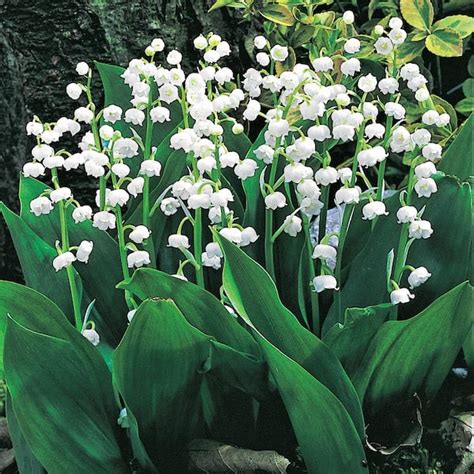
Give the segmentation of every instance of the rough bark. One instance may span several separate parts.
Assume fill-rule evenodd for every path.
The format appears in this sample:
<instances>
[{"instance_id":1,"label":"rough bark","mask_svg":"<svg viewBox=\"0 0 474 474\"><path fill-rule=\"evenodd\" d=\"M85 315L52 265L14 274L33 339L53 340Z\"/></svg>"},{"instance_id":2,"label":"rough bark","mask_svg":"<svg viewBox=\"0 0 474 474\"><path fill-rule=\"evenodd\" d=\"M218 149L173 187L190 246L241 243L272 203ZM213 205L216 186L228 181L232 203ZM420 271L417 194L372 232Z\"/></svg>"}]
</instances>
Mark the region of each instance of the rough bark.
<instances>
[{"instance_id":1,"label":"rough bark","mask_svg":"<svg viewBox=\"0 0 474 474\"><path fill-rule=\"evenodd\" d=\"M162 37L168 45L180 49L185 57L184 67L188 67L196 57L191 40L202 32L215 31L235 45L242 41L244 25L239 25L238 19L225 10L206 13L213 0L33 0L26 2L15 0L4 0L0 5L0 65L1 71L0 108L0 199L13 209L18 209L17 195L19 172L28 155L33 142L24 132L27 121L35 114L49 121L62 116L72 116L73 105L64 92L67 84L76 79L75 66L77 62L95 60L125 65L132 57L140 55L146 45L155 37ZM21 281L21 274L12 244L4 224L0 218L0 278ZM80 178L75 183L76 194L79 185L79 196L90 194L91 188L86 179ZM234 67L240 58L234 55L233 61Z\"/></svg>"}]
</instances>

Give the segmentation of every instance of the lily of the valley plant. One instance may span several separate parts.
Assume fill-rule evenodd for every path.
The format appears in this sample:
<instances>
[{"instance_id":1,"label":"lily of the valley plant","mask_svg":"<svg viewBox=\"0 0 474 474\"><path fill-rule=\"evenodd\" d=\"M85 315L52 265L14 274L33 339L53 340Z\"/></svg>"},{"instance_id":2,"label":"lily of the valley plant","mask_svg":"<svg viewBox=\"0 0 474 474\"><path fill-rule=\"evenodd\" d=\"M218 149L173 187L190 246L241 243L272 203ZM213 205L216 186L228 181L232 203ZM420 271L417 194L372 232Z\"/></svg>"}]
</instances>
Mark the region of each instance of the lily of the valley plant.
<instances>
[{"instance_id":1,"label":"lily of the valley plant","mask_svg":"<svg viewBox=\"0 0 474 474\"><path fill-rule=\"evenodd\" d=\"M4 361L20 471L27 461L50 472L182 472L179 455L193 438L209 438L253 449L275 449L297 464L297 446L308 472L367 472L364 449L368 426L418 396L422 404L437 394L470 330L468 273L470 225L469 151L469 123L457 131L450 115L432 102L427 80L416 63L399 63L396 53L408 36L399 17L375 27L371 36L358 35L351 12L336 20L327 41L310 51L309 60L288 67L289 48L255 37L255 65L240 77L228 66L229 44L216 34L200 35L193 44L203 55L193 70L182 70L182 55L155 38L141 58L131 60L127 69L96 63L105 90L105 106L95 103L91 86L94 68L84 62L77 64L77 81L66 86L67 95L77 104L73 114L47 122L36 116L26 127L35 140L31 161L23 166L20 194L21 216L2 208L16 247L28 287L2 281L0 288L2 327L6 327ZM81 173L98 183L95 204L79 202L70 183ZM367 47L384 67L383 76L365 69L360 49ZM420 122L406 122L406 101L419 110ZM77 149L65 149L60 141L69 135L81 138ZM397 186L392 185L390 166L403 170ZM261 129L253 144L244 131Z\"/></svg>"}]
</instances>

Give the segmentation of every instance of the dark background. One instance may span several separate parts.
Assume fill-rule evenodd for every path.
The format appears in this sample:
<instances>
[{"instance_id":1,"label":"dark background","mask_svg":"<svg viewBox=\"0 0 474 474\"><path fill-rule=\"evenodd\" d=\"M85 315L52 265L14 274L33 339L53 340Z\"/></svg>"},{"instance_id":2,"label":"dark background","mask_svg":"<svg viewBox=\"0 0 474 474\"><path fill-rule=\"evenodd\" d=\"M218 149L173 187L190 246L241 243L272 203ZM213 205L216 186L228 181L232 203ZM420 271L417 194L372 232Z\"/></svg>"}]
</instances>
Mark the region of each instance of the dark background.
<instances>
[{"instance_id":1,"label":"dark background","mask_svg":"<svg viewBox=\"0 0 474 474\"><path fill-rule=\"evenodd\" d=\"M176 48L183 52L184 67L188 68L197 58L191 41L201 33L212 31L219 34L233 45L238 46L243 40L248 24L243 24L234 12L223 9L207 14L208 9L214 2L210 0L21 0L0 0L0 199L11 209L18 211L18 188L19 174L23 164L29 159L29 153L34 141L26 136L25 125L36 114L46 121L53 121L62 116L72 116L74 104L66 95L65 88L68 83L77 80L75 66L80 60L91 64L94 60L122 65L126 65L131 58L141 56L144 49L156 36L162 38L169 48ZM0 218L0 279L21 281L21 273L14 249L2 218ZM81 176L74 184L75 193L79 196L92 192L86 179ZM236 52L231 60L235 64L241 61Z\"/></svg>"}]
</instances>

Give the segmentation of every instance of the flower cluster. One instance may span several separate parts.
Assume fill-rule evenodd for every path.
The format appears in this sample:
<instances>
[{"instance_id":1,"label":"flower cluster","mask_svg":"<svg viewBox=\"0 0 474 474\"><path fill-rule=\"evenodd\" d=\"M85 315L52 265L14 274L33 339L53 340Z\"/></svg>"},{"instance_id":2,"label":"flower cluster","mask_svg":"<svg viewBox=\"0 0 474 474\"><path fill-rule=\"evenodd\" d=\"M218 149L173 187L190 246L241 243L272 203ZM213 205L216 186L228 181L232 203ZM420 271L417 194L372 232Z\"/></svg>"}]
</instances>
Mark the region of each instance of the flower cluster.
<instances>
[{"instance_id":1,"label":"flower cluster","mask_svg":"<svg viewBox=\"0 0 474 474\"><path fill-rule=\"evenodd\" d=\"M49 213L58 205L62 214L62 241L57 243L58 255L52 263L57 272L76 262L87 263L94 243L84 240L76 247L69 244L66 215L70 206L75 225L91 220L93 226L103 231L116 230L124 278L130 278L130 269L157 264L150 223L156 212L181 218L175 232L167 237L168 247L183 257L174 275L185 279L185 266L193 267L197 284L204 286L203 268L220 269L223 255L217 241L203 242L203 227L212 226L219 234L242 248L264 239L266 269L274 278L273 245L282 232L294 238L302 232L311 244L311 223L319 219L319 235L309 262L313 291L338 290L344 241L352 217L373 221L388 215L384 200L386 162L390 154L403 154L409 161L408 185L396 215L403 228L391 278L390 298L393 304L408 302L414 296L408 288L399 288L403 272L409 270L408 282L412 290L431 277L427 268L405 265L406 249L412 239L428 239L434 230L411 203L413 194L428 198L437 191L435 163L441 158L442 147L433 141L432 128L449 127L449 115L436 112L427 87L427 81L416 64L397 65L397 49L407 37L401 19L392 17L387 30L377 24L369 47L386 65L384 78L362 73L362 63L357 56L367 38L359 38L351 25L352 37L340 33L332 48L323 47L312 53L310 64L296 63L288 69L289 48L270 44L263 35L254 39L256 64L239 79L231 68L220 65L230 53L230 45L216 34L200 35L193 44L203 55L196 70L187 73L181 68L182 54L174 49L165 54L165 43L157 38L145 49L145 57L131 60L121 77L131 92L130 106L125 110L113 103L98 111L91 94L92 71L86 63L77 64L78 82L67 85L66 92L73 101L84 101L70 118L62 117L53 123L44 123L37 117L27 125L27 133L36 137L31 162L24 164L23 175L38 178L50 173L55 187L30 202L31 211L37 216ZM169 150L180 154L186 170L156 201L150 203L150 185L161 177L163 164L157 153L159 143L153 143L153 130L173 120L178 111L180 124L169 137ZM230 176L245 189L245 180L258 181L265 213L265 235L259 236L254 227L242 225L235 207L237 197L228 180ZM59 173L79 169L98 182L96 209L75 200L70 189L60 185ZM261 142L243 157L229 144L228 137L243 134L245 123L258 121L265 122ZM424 112L420 124L405 125L406 111L401 102L401 87L410 89ZM339 231L327 233L325 223L331 195L343 215ZM143 205L142 222L136 226L124 221L124 211L135 198ZM54 149L65 133L82 134L78 150ZM335 161L333 150L340 145L351 151L351 158L341 164ZM342 20L346 26L353 24L353 13L346 12ZM275 212L287 214L276 229ZM128 125L131 135L124 136L118 123ZM133 299L128 299L131 317L136 307ZM134 128L143 128L142 136ZM377 183L369 181L375 174Z\"/></svg>"}]
</instances>

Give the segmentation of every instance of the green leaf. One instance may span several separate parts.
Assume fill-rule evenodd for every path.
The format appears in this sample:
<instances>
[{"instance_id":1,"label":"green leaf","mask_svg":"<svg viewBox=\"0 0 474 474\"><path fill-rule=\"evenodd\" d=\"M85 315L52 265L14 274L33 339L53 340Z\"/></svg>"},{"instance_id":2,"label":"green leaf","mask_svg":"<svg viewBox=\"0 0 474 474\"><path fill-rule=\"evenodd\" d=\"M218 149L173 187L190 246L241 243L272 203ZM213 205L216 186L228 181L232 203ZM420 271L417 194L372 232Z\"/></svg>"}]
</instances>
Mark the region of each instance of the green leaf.
<instances>
[{"instance_id":1,"label":"green leaf","mask_svg":"<svg viewBox=\"0 0 474 474\"><path fill-rule=\"evenodd\" d=\"M334 352L341 362L348 375L352 377L358 368L360 363L364 356L371 341L383 323L389 318L391 310L393 306L390 304L383 304L364 308L346 308L344 324L335 324L323 339L327 346Z\"/></svg>"},{"instance_id":2,"label":"green leaf","mask_svg":"<svg viewBox=\"0 0 474 474\"><path fill-rule=\"evenodd\" d=\"M461 38L465 38L470 35L474 32L474 18L467 15L453 15L444 18L434 23L433 28L436 29L443 29L448 28L453 30L457 32L461 37Z\"/></svg>"},{"instance_id":3,"label":"green leaf","mask_svg":"<svg viewBox=\"0 0 474 474\"><path fill-rule=\"evenodd\" d=\"M211 293L190 282L184 281L168 274L154 269L137 269L129 282L120 283L119 287L130 291L142 300L159 297L164 299L171 298L190 324L201 331L213 337L218 341L239 351L259 356L259 349L252 336L237 321Z\"/></svg>"},{"instance_id":4,"label":"green leaf","mask_svg":"<svg viewBox=\"0 0 474 474\"><path fill-rule=\"evenodd\" d=\"M474 78L474 56L471 56L468 63L468 72L472 78L473 76Z\"/></svg>"},{"instance_id":5,"label":"green leaf","mask_svg":"<svg viewBox=\"0 0 474 474\"><path fill-rule=\"evenodd\" d=\"M455 139L445 152L438 168L447 174L456 176L462 180L468 179L473 174L473 166L472 157L474 153L473 126L474 128L474 116L472 113L461 127Z\"/></svg>"},{"instance_id":6,"label":"green leaf","mask_svg":"<svg viewBox=\"0 0 474 474\"><path fill-rule=\"evenodd\" d=\"M316 27L312 25L306 25L300 24L299 26L292 35L290 41L290 43L294 49L295 48L299 47L307 43L312 39L316 29Z\"/></svg>"},{"instance_id":7,"label":"green leaf","mask_svg":"<svg viewBox=\"0 0 474 474\"><path fill-rule=\"evenodd\" d=\"M72 327L58 307L44 296L29 288L9 282L2 282L0 288L0 300L9 304L4 355L5 370L8 387L11 394L13 408L23 435L34 454L47 471L52 474L68 472L81 473L123 473L130 472L122 456L118 441L119 435L116 421L118 410L114 400L110 373L98 352L83 336Z\"/></svg>"},{"instance_id":8,"label":"green leaf","mask_svg":"<svg viewBox=\"0 0 474 474\"><path fill-rule=\"evenodd\" d=\"M474 97L468 97L461 100L456 104L455 109L460 113L467 115L471 114L474 110Z\"/></svg>"},{"instance_id":9,"label":"green leaf","mask_svg":"<svg viewBox=\"0 0 474 474\"><path fill-rule=\"evenodd\" d=\"M72 301L70 295L68 279L65 271L61 272L56 272L53 267L52 262L57 255L57 253L53 246L47 243L36 234L20 217L10 210L2 203L0 203L0 211L4 218L12 238L15 248L22 270L26 285L37 290L50 298L74 321ZM32 213L32 219L36 218Z\"/></svg>"},{"instance_id":10,"label":"green leaf","mask_svg":"<svg viewBox=\"0 0 474 474\"><path fill-rule=\"evenodd\" d=\"M403 17L407 23L416 28L424 30L429 30L432 24L434 15L433 6L430 0L400 0L400 8Z\"/></svg>"},{"instance_id":11,"label":"green leaf","mask_svg":"<svg viewBox=\"0 0 474 474\"><path fill-rule=\"evenodd\" d=\"M428 33L427 31L420 31L415 33L414 32L412 39L414 41L419 41L423 40L427 37Z\"/></svg>"},{"instance_id":12,"label":"green leaf","mask_svg":"<svg viewBox=\"0 0 474 474\"><path fill-rule=\"evenodd\" d=\"M450 28L434 30L426 39L426 47L432 53L442 57L458 57L462 55L462 38L456 31Z\"/></svg>"},{"instance_id":13,"label":"green leaf","mask_svg":"<svg viewBox=\"0 0 474 474\"><path fill-rule=\"evenodd\" d=\"M400 305L399 310L405 315L415 315L444 293L466 279L469 266L469 243L471 239L471 191L468 183L459 183L457 179L447 176L437 178L438 192L432 195L429 200L415 197L412 204L419 210L426 204L426 209L423 218L431 222L435 233L428 239L415 241L410 249L407 263L414 266L425 266L433 276L421 287L414 290L416 298L408 304ZM342 283L341 294L342 309L357 307L362 308L388 302L389 298L386 287L386 257L391 248L397 248L402 225L397 223L396 212L399 207L399 192L384 201L390 215L378 220L364 247L346 268L347 276ZM343 321L337 319L337 312L334 303L330 309L323 326L323 334L327 333L335 323ZM446 252L446 242L455 251ZM356 213L352 220L361 219L361 215ZM402 286L406 285L406 279L402 279ZM448 214L445 209L451 209Z\"/></svg>"},{"instance_id":14,"label":"green leaf","mask_svg":"<svg viewBox=\"0 0 474 474\"><path fill-rule=\"evenodd\" d=\"M137 311L125 336L114 355L114 380L128 408L137 420L140 438L155 466L168 467L163 472L177 472L168 470L176 455L191 439L205 435L205 422L201 401L201 387L206 377L216 376L225 384L251 391L253 396L265 396L267 392L265 367L255 359L240 353L218 342L190 325L172 300L146 300Z\"/></svg>"},{"instance_id":15,"label":"green leaf","mask_svg":"<svg viewBox=\"0 0 474 474\"><path fill-rule=\"evenodd\" d=\"M34 456L23 435L18 424L18 422L11 403L11 397L8 392L6 403L6 414L9 433L15 453L15 461L20 474L45 474L45 471L38 461Z\"/></svg>"},{"instance_id":16,"label":"green leaf","mask_svg":"<svg viewBox=\"0 0 474 474\"><path fill-rule=\"evenodd\" d=\"M308 471L314 474L341 473L348 472L352 473L367 472L364 450L358 433L351 418L344 407L336 396L301 366L270 343L256 331L255 331L271 373L289 416L304 460ZM307 422L309 415L312 422Z\"/></svg>"},{"instance_id":17,"label":"green leaf","mask_svg":"<svg viewBox=\"0 0 474 474\"><path fill-rule=\"evenodd\" d=\"M409 33L404 43L403 43L397 47L397 64L404 64L410 62L414 59L420 56L425 47L425 41L415 41L415 33Z\"/></svg>"},{"instance_id":18,"label":"green leaf","mask_svg":"<svg viewBox=\"0 0 474 474\"><path fill-rule=\"evenodd\" d=\"M463 92L466 97L474 97L474 78L467 78L463 83L462 88Z\"/></svg>"},{"instance_id":19,"label":"green leaf","mask_svg":"<svg viewBox=\"0 0 474 474\"><path fill-rule=\"evenodd\" d=\"M271 4L267 4L262 7L259 12L263 17L277 24L287 26L292 26L295 24L295 20L289 8L283 5Z\"/></svg>"},{"instance_id":20,"label":"green leaf","mask_svg":"<svg viewBox=\"0 0 474 474\"><path fill-rule=\"evenodd\" d=\"M371 415L381 412L395 402L410 399L415 393L427 399L434 397L448 374L474 321L472 311L472 288L468 283L464 282L443 295L415 317L402 321L388 321L383 324L371 342L362 361L352 379L361 399Z\"/></svg>"},{"instance_id":21,"label":"green leaf","mask_svg":"<svg viewBox=\"0 0 474 474\"><path fill-rule=\"evenodd\" d=\"M275 285L264 269L233 244L223 238L218 238L225 256L225 261L223 275L223 282L226 293L236 310L246 322L257 329L271 343L304 368L315 377L338 397L352 418L357 430L362 438L364 431L363 416L352 386L340 363L334 355L320 339L302 326L291 312L283 306L278 295Z\"/></svg>"},{"instance_id":22,"label":"green leaf","mask_svg":"<svg viewBox=\"0 0 474 474\"><path fill-rule=\"evenodd\" d=\"M126 315L128 310L123 293L114 286L124 278L121 269L119 252L117 243L108 233L93 227L90 221L75 224L71 216L72 210L68 207L67 212L68 227L71 245L78 245L83 240L89 240L94 242L94 247L87 264L77 262L73 265L81 277L84 287L90 299L96 301L95 305L98 315L93 316L99 332L107 342L114 346L118 344L126 328ZM21 177L20 184L21 218L31 227L35 233L52 244L61 237L58 209L54 209L50 214L36 217L29 210L29 202L49 187L36 179ZM38 265L36 270L42 279L47 280L42 276L46 264ZM53 295L59 293L58 288L53 288ZM62 292L65 296L69 297L69 290ZM65 272L57 273L62 276L67 280ZM37 289L49 296L41 287ZM26 246L30 239L24 241ZM56 296L51 299L55 300Z\"/></svg>"}]
</instances>

